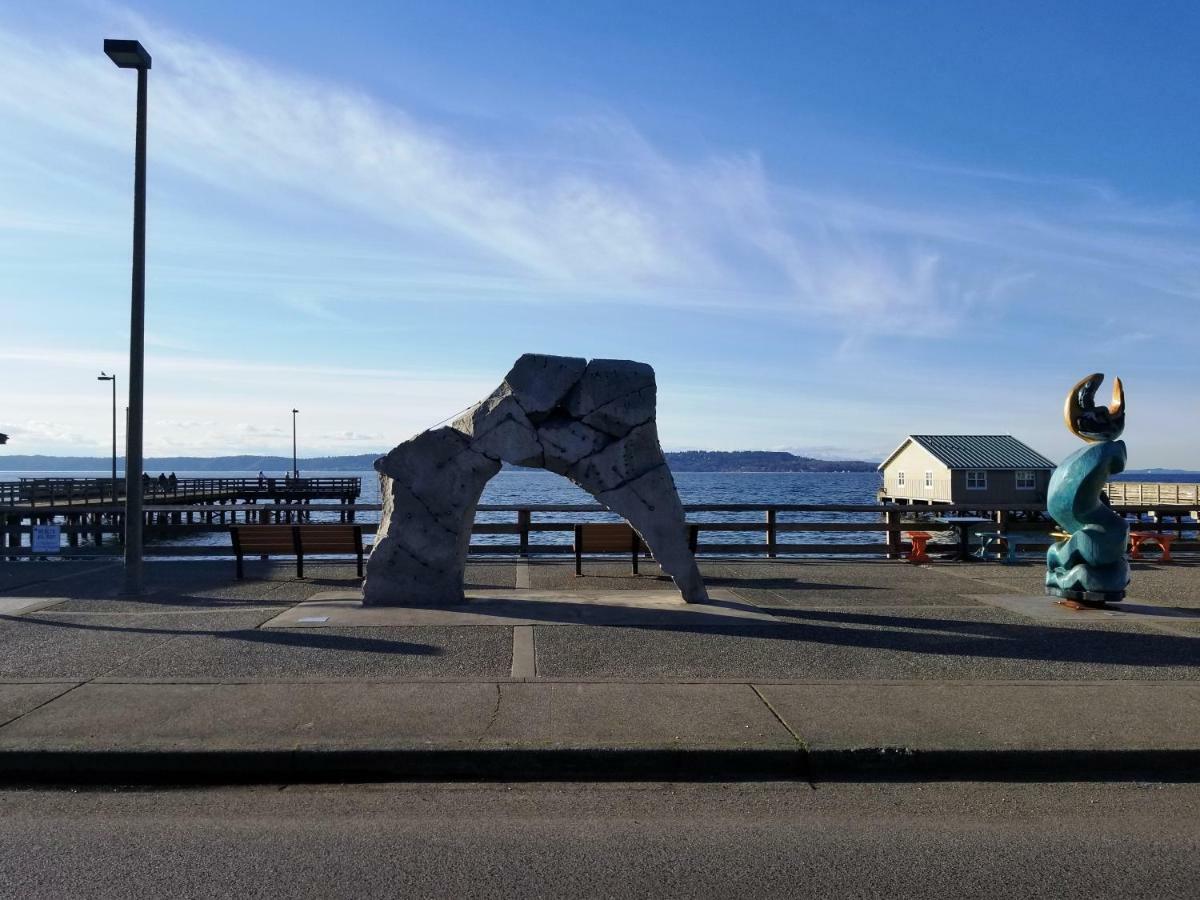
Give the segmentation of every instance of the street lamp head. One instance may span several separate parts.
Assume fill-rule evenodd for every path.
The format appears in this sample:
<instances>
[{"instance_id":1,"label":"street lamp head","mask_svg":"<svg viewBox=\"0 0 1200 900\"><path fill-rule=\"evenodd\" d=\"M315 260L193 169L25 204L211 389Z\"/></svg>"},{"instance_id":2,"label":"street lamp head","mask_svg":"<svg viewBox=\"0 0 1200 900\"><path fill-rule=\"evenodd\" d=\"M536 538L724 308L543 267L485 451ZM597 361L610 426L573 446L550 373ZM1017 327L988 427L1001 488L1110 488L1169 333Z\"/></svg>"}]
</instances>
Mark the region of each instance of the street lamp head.
<instances>
[{"instance_id":1,"label":"street lamp head","mask_svg":"<svg viewBox=\"0 0 1200 900\"><path fill-rule=\"evenodd\" d=\"M98 377L97 375L97 380L102 381L111 381L115 380L116 375L109 375L102 371Z\"/></svg>"},{"instance_id":2,"label":"street lamp head","mask_svg":"<svg viewBox=\"0 0 1200 900\"><path fill-rule=\"evenodd\" d=\"M103 45L105 54L119 67L137 69L151 69L151 56L137 40L111 39L105 39Z\"/></svg>"},{"instance_id":3,"label":"street lamp head","mask_svg":"<svg viewBox=\"0 0 1200 900\"><path fill-rule=\"evenodd\" d=\"M297 414L298 413L298 409L293 408L292 411L293 414Z\"/></svg>"}]
</instances>

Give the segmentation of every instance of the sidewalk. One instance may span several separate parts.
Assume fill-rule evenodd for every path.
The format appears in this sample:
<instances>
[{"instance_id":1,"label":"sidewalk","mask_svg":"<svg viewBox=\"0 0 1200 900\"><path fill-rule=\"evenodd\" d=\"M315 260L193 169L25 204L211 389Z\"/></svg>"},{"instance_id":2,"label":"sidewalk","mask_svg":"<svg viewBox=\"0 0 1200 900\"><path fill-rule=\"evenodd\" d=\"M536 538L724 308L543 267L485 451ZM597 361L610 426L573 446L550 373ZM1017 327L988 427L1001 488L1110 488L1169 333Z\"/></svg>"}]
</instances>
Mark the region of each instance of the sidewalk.
<instances>
[{"instance_id":1,"label":"sidewalk","mask_svg":"<svg viewBox=\"0 0 1200 900\"><path fill-rule=\"evenodd\" d=\"M1200 566L1139 566L1127 613L1072 613L1036 599L1041 567L985 565L914 567L896 563L732 561L704 564L715 602L705 609L674 603L660 578L628 576L619 564L593 564L590 578L571 578L569 564L512 562L472 565L467 581L476 600L459 610L358 610L338 595L354 587L351 568L323 565L298 582L284 565L251 569L257 580L234 581L230 563L151 564L150 593L136 602L113 596L119 569L70 563L0 565L0 768L6 781L127 782L345 781L420 778L1007 778L1196 780L1200 771Z\"/></svg>"}]
</instances>

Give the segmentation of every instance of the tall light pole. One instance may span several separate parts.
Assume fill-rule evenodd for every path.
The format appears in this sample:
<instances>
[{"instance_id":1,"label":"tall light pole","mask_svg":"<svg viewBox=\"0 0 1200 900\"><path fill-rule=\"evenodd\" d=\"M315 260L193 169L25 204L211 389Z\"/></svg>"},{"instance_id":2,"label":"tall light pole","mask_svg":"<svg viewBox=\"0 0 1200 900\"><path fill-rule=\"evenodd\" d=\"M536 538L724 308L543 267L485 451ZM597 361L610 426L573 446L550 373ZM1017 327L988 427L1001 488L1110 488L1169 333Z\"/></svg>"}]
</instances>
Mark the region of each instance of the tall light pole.
<instances>
[{"instance_id":1,"label":"tall light pole","mask_svg":"<svg viewBox=\"0 0 1200 900\"><path fill-rule=\"evenodd\" d=\"M143 463L143 396L145 249L147 82L152 57L137 40L104 39L104 53L119 67L137 70L137 92L135 153L133 243L129 383L129 410L127 430L125 522L124 594L140 594L143 590L143 496L141 478Z\"/></svg>"},{"instance_id":2,"label":"tall light pole","mask_svg":"<svg viewBox=\"0 0 1200 900\"><path fill-rule=\"evenodd\" d=\"M115 374L109 375L103 371L97 377L97 381L108 381L112 383L112 480L111 484L114 501L118 498L117 484L117 463L117 429L116 384L117 379Z\"/></svg>"},{"instance_id":3,"label":"tall light pole","mask_svg":"<svg viewBox=\"0 0 1200 900\"><path fill-rule=\"evenodd\" d=\"M299 410L294 408L292 409L293 421L293 479L298 481L297 449L296 434L296 416Z\"/></svg>"}]
</instances>

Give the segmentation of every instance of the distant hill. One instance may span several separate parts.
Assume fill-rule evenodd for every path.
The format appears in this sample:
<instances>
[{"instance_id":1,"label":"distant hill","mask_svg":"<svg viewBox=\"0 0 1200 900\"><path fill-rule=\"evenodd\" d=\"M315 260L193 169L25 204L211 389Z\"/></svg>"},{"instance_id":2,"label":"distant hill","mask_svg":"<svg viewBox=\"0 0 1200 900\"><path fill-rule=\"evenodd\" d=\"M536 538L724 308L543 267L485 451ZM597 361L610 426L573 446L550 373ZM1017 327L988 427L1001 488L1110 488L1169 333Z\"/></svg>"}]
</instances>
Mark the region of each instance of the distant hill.
<instances>
[{"instance_id":1,"label":"distant hill","mask_svg":"<svg viewBox=\"0 0 1200 900\"><path fill-rule=\"evenodd\" d=\"M1129 470L1114 476L1113 480L1120 481L1163 482L1168 483L1177 482L1188 483L1200 480L1200 472L1180 469L1160 468Z\"/></svg>"},{"instance_id":2,"label":"distant hill","mask_svg":"<svg viewBox=\"0 0 1200 900\"><path fill-rule=\"evenodd\" d=\"M875 471L879 463L853 460L833 461L800 456L780 451L687 451L669 452L665 455L672 470L678 472L860 472Z\"/></svg>"},{"instance_id":3,"label":"distant hill","mask_svg":"<svg viewBox=\"0 0 1200 900\"><path fill-rule=\"evenodd\" d=\"M1138 469L1128 470L1117 477L1127 479L1133 477L1141 478L1148 477L1170 475L1200 475L1199 471L1171 468L1149 468L1145 469Z\"/></svg>"},{"instance_id":4,"label":"distant hill","mask_svg":"<svg viewBox=\"0 0 1200 900\"><path fill-rule=\"evenodd\" d=\"M865 461L828 461L775 451L678 451L664 454L675 472L858 472L875 471L877 463ZM279 473L291 470L291 457L243 455L217 457L147 457L144 467L146 472L239 471ZM0 471L107 471L111 464L111 457L72 457L0 454ZM369 470L380 453L368 453L349 456L302 458L298 461L301 471L356 471ZM118 457L118 466L123 472L123 459Z\"/></svg>"}]
</instances>

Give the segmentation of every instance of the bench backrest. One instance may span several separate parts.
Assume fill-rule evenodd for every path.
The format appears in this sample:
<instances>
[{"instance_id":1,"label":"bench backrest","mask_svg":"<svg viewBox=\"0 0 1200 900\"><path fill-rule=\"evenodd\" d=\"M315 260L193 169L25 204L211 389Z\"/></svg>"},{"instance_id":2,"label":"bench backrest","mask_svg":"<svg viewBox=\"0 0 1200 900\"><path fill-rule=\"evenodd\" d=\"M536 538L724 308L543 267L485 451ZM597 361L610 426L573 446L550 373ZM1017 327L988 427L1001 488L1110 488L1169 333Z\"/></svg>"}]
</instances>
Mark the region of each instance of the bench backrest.
<instances>
[{"instance_id":1,"label":"bench backrest","mask_svg":"<svg viewBox=\"0 0 1200 900\"><path fill-rule=\"evenodd\" d=\"M281 525L257 525L253 526L235 526L230 529L236 545L244 551L262 551L289 552L294 549L293 526Z\"/></svg>"},{"instance_id":2,"label":"bench backrest","mask_svg":"<svg viewBox=\"0 0 1200 900\"><path fill-rule=\"evenodd\" d=\"M304 553L333 553L356 552L361 548L361 526L317 525L300 525L296 527Z\"/></svg>"},{"instance_id":3,"label":"bench backrest","mask_svg":"<svg viewBox=\"0 0 1200 900\"><path fill-rule=\"evenodd\" d=\"M359 552L361 548L361 526L351 525L250 525L246 526L231 526L230 530L236 545L245 553L264 552L295 553L297 536L303 553L328 553Z\"/></svg>"},{"instance_id":4,"label":"bench backrest","mask_svg":"<svg viewBox=\"0 0 1200 900\"><path fill-rule=\"evenodd\" d=\"M628 523L589 523L578 525L576 531L579 552L632 552L635 546L641 551L645 549L645 544Z\"/></svg>"}]
</instances>

